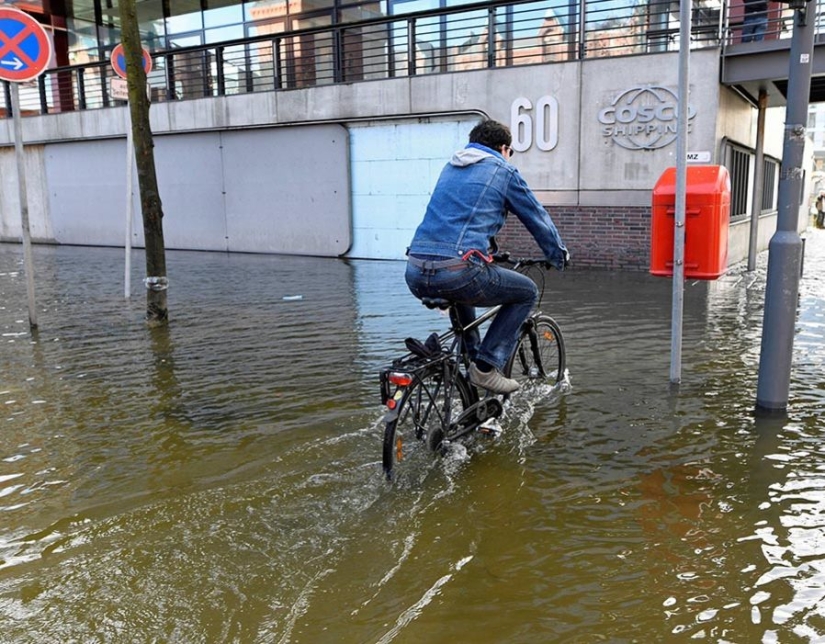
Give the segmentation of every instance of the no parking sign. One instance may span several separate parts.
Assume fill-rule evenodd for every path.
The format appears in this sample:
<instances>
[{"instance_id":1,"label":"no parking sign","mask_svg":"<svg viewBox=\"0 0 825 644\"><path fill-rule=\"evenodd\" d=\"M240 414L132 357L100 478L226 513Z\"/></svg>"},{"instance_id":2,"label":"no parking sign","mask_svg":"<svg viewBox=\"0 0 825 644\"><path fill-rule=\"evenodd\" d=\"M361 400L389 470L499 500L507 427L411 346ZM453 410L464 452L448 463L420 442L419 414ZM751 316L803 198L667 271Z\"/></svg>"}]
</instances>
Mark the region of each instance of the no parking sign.
<instances>
[{"instance_id":1,"label":"no parking sign","mask_svg":"<svg viewBox=\"0 0 825 644\"><path fill-rule=\"evenodd\" d=\"M111 55L111 63L114 70L121 78L126 79L127 77L126 62L125 54L122 43L114 48ZM152 68L152 62L150 54L146 48L142 48L143 60L143 67L146 74L148 75Z\"/></svg>"},{"instance_id":2,"label":"no parking sign","mask_svg":"<svg viewBox=\"0 0 825 644\"><path fill-rule=\"evenodd\" d=\"M30 327L32 331L37 328L37 324L31 244L24 154L18 84L37 78L47 68L52 56L52 48L51 41L45 30L34 18L23 12L12 8L0 7L0 79L10 82L11 109L14 122L15 151L24 256Z\"/></svg>"},{"instance_id":3,"label":"no parking sign","mask_svg":"<svg viewBox=\"0 0 825 644\"><path fill-rule=\"evenodd\" d=\"M47 67L52 57L52 48L51 41L43 27L34 18L19 10L0 6L0 79L13 82L24 82L38 77Z\"/></svg>"}]
</instances>

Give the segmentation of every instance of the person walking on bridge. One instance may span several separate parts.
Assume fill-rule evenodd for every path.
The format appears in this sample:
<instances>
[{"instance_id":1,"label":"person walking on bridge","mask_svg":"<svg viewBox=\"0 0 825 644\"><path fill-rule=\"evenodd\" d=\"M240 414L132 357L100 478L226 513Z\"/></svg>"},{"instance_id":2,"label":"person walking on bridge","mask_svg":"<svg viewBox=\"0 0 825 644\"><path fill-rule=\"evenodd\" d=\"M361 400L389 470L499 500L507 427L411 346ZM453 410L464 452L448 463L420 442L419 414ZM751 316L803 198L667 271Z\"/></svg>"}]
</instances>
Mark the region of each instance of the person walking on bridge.
<instances>
[{"instance_id":1,"label":"person walking on bridge","mask_svg":"<svg viewBox=\"0 0 825 644\"><path fill-rule=\"evenodd\" d=\"M744 16L742 32L742 42L754 42L762 40L766 31L767 23L768 0L744 0Z\"/></svg>"}]
</instances>

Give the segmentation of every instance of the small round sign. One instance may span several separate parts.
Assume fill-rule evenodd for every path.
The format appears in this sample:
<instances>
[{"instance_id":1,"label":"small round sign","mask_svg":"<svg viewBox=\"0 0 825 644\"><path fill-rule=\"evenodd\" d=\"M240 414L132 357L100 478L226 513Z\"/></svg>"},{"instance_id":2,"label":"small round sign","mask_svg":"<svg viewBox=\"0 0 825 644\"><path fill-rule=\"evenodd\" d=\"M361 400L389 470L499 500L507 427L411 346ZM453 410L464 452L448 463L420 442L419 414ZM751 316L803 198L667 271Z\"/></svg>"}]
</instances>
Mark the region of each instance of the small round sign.
<instances>
[{"instance_id":1,"label":"small round sign","mask_svg":"<svg viewBox=\"0 0 825 644\"><path fill-rule=\"evenodd\" d=\"M20 10L0 6L0 79L13 82L25 82L38 77L48 66L52 57L52 48L51 41L44 28L33 18Z\"/></svg>"},{"instance_id":2,"label":"small round sign","mask_svg":"<svg viewBox=\"0 0 825 644\"><path fill-rule=\"evenodd\" d=\"M111 63L114 70L119 77L126 79L127 77L125 52L122 43L115 46L111 54ZM147 48L142 48L144 72L148 75L151 71L152 67L152 60Z\"/></svg>"}]
</instances>

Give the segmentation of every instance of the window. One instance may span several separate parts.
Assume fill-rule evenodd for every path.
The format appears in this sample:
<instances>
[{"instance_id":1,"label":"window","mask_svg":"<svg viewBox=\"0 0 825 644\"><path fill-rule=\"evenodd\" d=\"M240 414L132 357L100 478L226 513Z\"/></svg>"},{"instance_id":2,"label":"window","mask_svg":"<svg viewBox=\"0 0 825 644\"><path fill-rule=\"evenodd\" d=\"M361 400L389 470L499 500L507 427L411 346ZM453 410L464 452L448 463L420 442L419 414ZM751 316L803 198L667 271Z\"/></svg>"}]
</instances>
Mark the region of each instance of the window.
<instances>
[{"instance_id":1,"label":"window","mask_svg":"<svg viewBox=\"0 0 825 644\"><path fill-rule=\"evenodd\" d=\"M165 35L163 21L163 4L162 0L146 0L137 3L137 9L141 39L150 51L154 51L166 49L167 45ZM119 17L117 23L119 26ZM118 41L120 40L118 33Z\"/></svg>"},{"instance_id":2,"label":"window","mask_svg":"<svg viewBox=\"0 0 825 644\"><path fill-rule=\"evenodd\" d=\"M595 3L584 3L587 35L587 48L588 56L606 56L610 55L640 53L643 48L645 29L645 5L641 4L608 1Z\"/></svg>"},{"instance_id":3,"label":"window","mask_svg":"<svg viewBox=\"0 0 825 644\"><path fill-rule=\"evenodd\" d=\"M288 6L286 0L271 1L267 0L258 0L244 3L244 18L247 23L267 22L273 20L281 20L288 15ZM294 9L295 4L291 2L289 6ZM251 36L258 35L252 31ZM268 30L261 33L270 33Z\"/></svg>"},{"instance_id":4,"label":"window","mask_svg":"<svg viewBox=\"0 0 825 644\"><path fill-rule=\"evenodd\" d=\"M724 154L725 164L730 174L731 182L731 206L730 215L732 222L747 218L751 210L752 194L754 183L753 172L755 153L750 149L727 141ZM777 159L766 156L763 160L763 187L759 214L776 210L778 178L780 163Z\"/></svg>"},{"instance_id":5,"label":"window","mask_svg":"<svg viewBox=\"0 0 825 644\"><path fill-rule=\"evenodd\" d=\"M244 30L242 25L234 25L205 30L204 35L204 42L208 44L217 44L233 40L241 40L244 36Z\"/></svg>"},{"instance_id":6,"label":"window","mask_svg":"<svg viewBox=\"0 0 825 644\"><path fill-rule=\"evenodd\" d=\"M166 30L168 35L185 33L189 33L203 29L203 15L201 11L200 2L196 0L169 0L169 15L166 19Z\"/></svg>"},{"instance_id":7,"label":"window","mask_svg":"<svg viewBox=\"0 0 825 644\"><path fill-rule=\"evenodd\" d=\"M765 158L764 163L763 188L761 208L762 212L771 211L776 210L777 184L778 169L780 164L777 160L770 158Z\"/></svg>"},{"instance_id":8,"label":"window","mask_svg":"<svg viewBox=\"0 0 825 644\"><path fill-rule=\"evenodd\" d=\"M243 6L241 3L231 4L227 4L228 0L209 0L208 7L204 12L204 26L207 28L215 28L241 24L243 21Z\"/></svg>"},{"instance_id":9,"label":"window","mask_svg":"<svg viewBox=\"0 0 825 644\"><path fill-rule=\"evenodd\" d=\"M748 190L750 183L750 162L751 154L744 149L728 144L727 156L728 160L727 166L731 176L731 205L730 216L732 220L740 219L746 216L748 212Z\"/></svg>"},{"instance_id":10,"label":"window","mask_svg":"<svg viewBox=\"0 0 825 644\"><path fill-rule=\"evenodd\" d=\"M436 54L440 46L441 36L441 18L437 17L421 18L415 22L414 64L417 74L437 71L436 66L438 61ZM392 35L393 54L396 71L403 73L408 67L409 63L407 59L409 51L408 35L405 23L399 22ZM411 0L392 3L390 8L393 15L397 15L435 9L439 7L439 0Z\"/></svg>"},{"instance_id":11,"label":"window","mask_svg":"<svg viewBox=\"0 0 825 644\"><path fill-rule=\"evenodd\" d=\"M339 22L353 22L357 21L383 17L387 15L386 8L386 2L382 0L381 2L367 2L351 5L342 6L339 11Z\"/></svg>"},{"instance_id":12,"label":"window","mask_svg":"<svg viewBox=\"0 0 825 644\"><path fill-rule=\"evenodd\" d=\"M68 50L69 62L74 65L97 61L99 57L97 28L94 21L94 16L92 15L90 20L82 20L76 17L67 19L67 29L70 34Z\"/></svg>"}]
</instances>

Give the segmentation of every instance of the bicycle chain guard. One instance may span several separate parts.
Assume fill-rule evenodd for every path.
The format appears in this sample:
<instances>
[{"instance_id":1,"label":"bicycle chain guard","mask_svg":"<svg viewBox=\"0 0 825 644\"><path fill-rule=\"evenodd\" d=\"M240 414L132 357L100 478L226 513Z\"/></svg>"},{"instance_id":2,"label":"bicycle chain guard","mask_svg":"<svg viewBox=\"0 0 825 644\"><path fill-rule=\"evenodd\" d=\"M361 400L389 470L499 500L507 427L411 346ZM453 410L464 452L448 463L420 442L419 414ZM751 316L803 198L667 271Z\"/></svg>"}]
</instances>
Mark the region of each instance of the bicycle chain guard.
<instances>
[{"instance_id":1,"label":"bicycle chain guard","mask_svg":"<svg viewBox=\"0 0 825 644\"><path fill-rule=\"evenodd\" d=\"M453 424L451 423L450 431L446 439L453 440L475 430L486 421L500 417L503 411L503 406L501 401L496 397L488 397L480 400L466 409Z\"/></svg>"}]
</instances>

